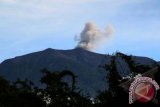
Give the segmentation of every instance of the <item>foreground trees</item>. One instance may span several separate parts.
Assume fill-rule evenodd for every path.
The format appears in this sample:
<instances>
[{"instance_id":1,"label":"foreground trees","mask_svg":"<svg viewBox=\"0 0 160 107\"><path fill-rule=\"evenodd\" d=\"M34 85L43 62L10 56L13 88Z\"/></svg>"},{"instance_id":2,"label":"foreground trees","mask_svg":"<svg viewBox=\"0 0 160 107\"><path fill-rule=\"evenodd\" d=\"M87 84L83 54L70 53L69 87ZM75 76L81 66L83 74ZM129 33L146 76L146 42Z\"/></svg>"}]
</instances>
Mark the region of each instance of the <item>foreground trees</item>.
<instances>
[{"instance_id":1,"label":"foreground trees","mask_svg":"<svg viewBox=\"0 0 160 107\"><path fill-rule=\"evenodd\" d=\"M11 83L0 76L0 107L68 107L81 107L85 106L90 107L92 106L92 104L89 98L83 95L81 95L80 91L79 93L76 87L76 77L72 72L67 70L60 72L51 72L46 69L43 69L42 72L44 76L41 79L41 83L45 84L43 88L39 88L35 87L33 83L27 79L22 81L23 80L17 79L17 81L13 83ZM67 85L69 84L63 80L63 76L64 78L65 76L69 76L73 79L72 80L71 86Z\"/></svg>"},{"instance_id":2,"label":"foreground trees","mask_svg":"<svg viewBox=\"0 0 160 107\"><path fill-rule=\"evenodd\" d=\"M106 73L106 87L108 87L108 89L102 92L99 92L96 98L92 99L88 96L86 95L82 95L78 88L82 88L75 85L77 85L76 80L77 76L71 71L67 70L61 71L56 71L52 72L46 69L42 70L43 75L40 82L44 85L40 88L35 86L32 82L33 81L17 79L18 80L14 82L10 82L6 80L2 77L0 77L0 107L110 107L118 105L118 106L137 107L143 107L141 106L150 107L155 107L160 106L151 102L144 104L137 102L131 105L128 104L128 93L124 92L124 91L119 85L122 81L121 82L122 78L119 73L116 64L116 57L122 57L128 64L131 70L132 71L136 73L142 73L150 69L150 67L146 66L136 66L135 62L132 60L131 56L128 56L121 53L117 53L116 55L111 57L111 63L108 65L104 65L103 68L105 69ZM160 85L160 68L159 66L159 72L155 75L155 79ZM70 84L64 80L65 77L69 77L71 78L71 82ZM157 98L159 102L160 100L160 93L158 90L157 94Z\"/></svg>"},{"instance_id":3,"label":"foreground trees","mask_svg":"<svg viewBox=\"0 0 160 107\"><path fill-rule=\"evenodd\" d=\"M87 97L83 96L78 92L76 92L76 88L75 83L76 76L70 71L66 70L61 72L56 72L52 73L45 69L43 70L44 76L41 80L42 83L46 84L46 88L41 91L40 91L42 95L41 97L44 98L46 97L48 101L48 106L51 107L67 107L65 106L72 107L83 106L87 106L91 105L90 101ZM69 87L67 83L63 81L63 77L65 76L70 76L72 79L71 87Z\"/></svg>"},{"instance_id":4,"label":"foreground trees","mask_svg":"<svg viewBox=\"0 0 160 107\"><path fill-rule=\"evenodd\" d=\"M0 77L0 107L37 107L35 106L40 107L44 107L44 103L41 98L38 97L34 91L34 90L31 85L28 80L22 81L18 79L15 83L10 83L6 80L4 78Z\"/></svg>"}]
</instances>

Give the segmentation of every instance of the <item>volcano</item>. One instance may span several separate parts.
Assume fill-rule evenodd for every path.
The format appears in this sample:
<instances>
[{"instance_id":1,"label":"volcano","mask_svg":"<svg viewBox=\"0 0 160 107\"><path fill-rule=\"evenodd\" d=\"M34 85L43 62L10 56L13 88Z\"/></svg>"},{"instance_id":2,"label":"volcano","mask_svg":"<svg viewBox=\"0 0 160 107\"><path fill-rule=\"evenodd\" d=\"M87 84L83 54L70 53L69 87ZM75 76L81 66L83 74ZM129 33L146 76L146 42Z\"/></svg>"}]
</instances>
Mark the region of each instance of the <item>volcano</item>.
<instances>
[{"instance_id":1,"label":"volcano","mask_svg":"<svg viewBox=\"0 0 160 107\"><path fill-rule=\"evenodd\" d=\"M52 72L56 71L69 70L73 72L77 77L77 87L81 88L82 92L89 94L91 96L95 96L97 93L97 91L102 91L106 89L107 87L106 75L106 71L101 67L99 66L106 64L110 64L111 59L111 55L100 54L88 51L81 48L77 48L69 50L60 50L48 48L48 49L41 51L28 54L22 56L18 56L14 58L3 61L0 65L0 75L11 81L15 81L17 78L24 79L26 78L34 82L37 86L43 85L39 82L42 76L41 70L45 68ZM131 72L128 66L128 65L123 58L117 56L116 58L117 66L118 71L121 76L125 76L129 74ZM153 67L155 66L157 62L149 58L145 57L132 56L132 59L138 64L143 65L147 65Z\"/></svg>"}]
</instances>

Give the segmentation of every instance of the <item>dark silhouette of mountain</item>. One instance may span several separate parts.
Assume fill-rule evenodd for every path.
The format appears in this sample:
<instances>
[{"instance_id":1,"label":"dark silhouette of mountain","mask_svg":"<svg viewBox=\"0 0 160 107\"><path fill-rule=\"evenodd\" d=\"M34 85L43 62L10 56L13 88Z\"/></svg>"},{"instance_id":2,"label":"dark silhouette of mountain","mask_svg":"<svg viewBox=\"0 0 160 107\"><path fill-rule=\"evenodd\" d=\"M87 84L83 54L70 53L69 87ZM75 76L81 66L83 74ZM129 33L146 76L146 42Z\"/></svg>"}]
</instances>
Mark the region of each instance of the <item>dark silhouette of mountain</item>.
<instances>
[{"instance_id":1,"label":"dark silhouette of mountain","mask_svg":"<svg viewBox=\"0 0 160 107\"><path fill-rule=\"evenodd\" d=\"M33 81L36 85L41 86L42 86L39 81L42 76L41 72L40 72L43 68L47 68L48 70L53 71L71 70L77 77L78 75L77 82L78 86L82 89L84 93L87 93L91 95L91 96L95 96L97 91L99 90L103 90L107 88L106 83L106 71L99 65L109 64L112 56L109 55L99 54L87 51L80 48L78 48L70 50L57 50L49 48L45 50L21 56L16 57L11 59L8 59L4 61L0 64L0 75L4 76L5 78L10 80L13 81L19 78L23 79L27 78ZM117 56L116 59L118 71L122 77L123 76L127 75L131 72L126 62L122 58ZM146 57L140 57L132 56L133 60L138 64L144 65L155 66L156 61Z\"/></svg>"}]
</instances>

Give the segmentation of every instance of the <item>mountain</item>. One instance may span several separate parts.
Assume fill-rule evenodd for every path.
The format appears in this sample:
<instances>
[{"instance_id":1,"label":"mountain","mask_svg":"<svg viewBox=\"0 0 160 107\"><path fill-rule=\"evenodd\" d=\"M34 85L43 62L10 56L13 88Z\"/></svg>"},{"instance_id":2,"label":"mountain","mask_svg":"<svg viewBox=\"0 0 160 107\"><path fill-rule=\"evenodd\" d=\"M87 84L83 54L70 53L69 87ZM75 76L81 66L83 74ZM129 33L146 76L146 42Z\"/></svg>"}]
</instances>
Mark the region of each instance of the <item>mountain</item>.
<instances>
[{"instance_id":1,"label":"mountain","mask_svg":"<svg viewBox=\"0 0 160 107\"><path fill-rule=\"evenodd\" d=\"M81 88L85 94L86 92L92 96L95 96L97 91L99 90L103 90L107 88L106 77L106 71L99 65L109 64L112 56L108 55L101 54L95 53L79 48L74 49L70 50L58 50L49 48L49 49L44 50L39 52L31 53L26 55L20 56L10 59L8 59L4 61L0 64L0 75L4 76L7 79L14 81L18 78L24 79L27 78L33 81L36 85L41 86L41 84L39 81L42 76L40 72L43 68L47 68L48 70L53 71L71 70L77 76L77 86ZM120 74L122 76L128 75L130 72L130 70L125 60L120 57L116 57L117 67ZM138 64L145 65L154 66L156 62L153 60L149 58L145 57L140 57L132 56L133 60Z\"/></svg>"}]
</instances>

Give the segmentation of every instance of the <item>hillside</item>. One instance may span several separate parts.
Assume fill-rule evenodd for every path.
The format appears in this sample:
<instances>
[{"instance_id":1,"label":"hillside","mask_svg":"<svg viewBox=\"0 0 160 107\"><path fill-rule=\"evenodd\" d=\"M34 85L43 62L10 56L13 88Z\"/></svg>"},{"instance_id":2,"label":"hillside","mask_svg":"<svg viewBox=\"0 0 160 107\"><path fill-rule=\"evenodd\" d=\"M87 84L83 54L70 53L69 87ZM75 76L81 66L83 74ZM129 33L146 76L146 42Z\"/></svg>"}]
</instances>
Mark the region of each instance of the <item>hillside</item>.
<instances>
[{"instance_id":1,"label":"hillside","mask_svg":"<svg viewBox=\"0 0 160 107\"><path fill-rule=\"evenodd\" d=\"M84 91L82 92L88 93L92 96L95 96L97 91L99 90L103 90L107 88L106 83L106 73L104 69L98 66L101 66L99 65L109 64L112 56L108 55L99 54L87 51L80 48L78 48L70 50L58 50L49 48L49 49L44 50L39 52L31 53L26 55L20 56L10 59L8 59L4 61L0 64L0 75L1 75L8 79L12 81L16 80L18 78L24 79L27 78L33 81L36 85L41 86L41 85L39 81L42 76L43 75L39 72L44 68L46 68L51 71L55 71L70 70L78 77L77 79L78 87L79 87ZM120 74L120 75L124 76L130 73L130 70L126 62L120 57L116 57L117 67ZM134 56L133 59L137 64L147 65L154 66L155 62L155 61L149 58L145 57L138 57Z\"/></svg>"}]
</instances>

